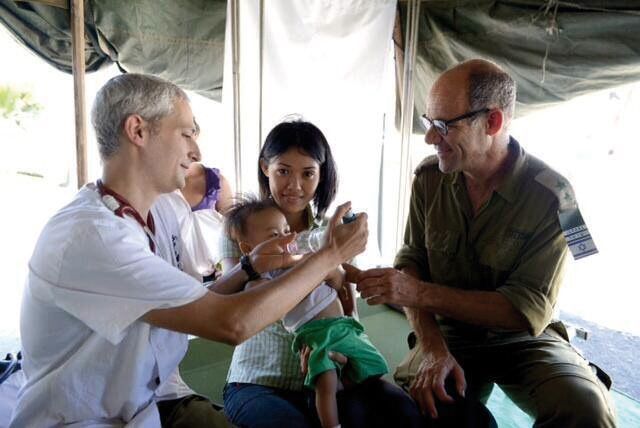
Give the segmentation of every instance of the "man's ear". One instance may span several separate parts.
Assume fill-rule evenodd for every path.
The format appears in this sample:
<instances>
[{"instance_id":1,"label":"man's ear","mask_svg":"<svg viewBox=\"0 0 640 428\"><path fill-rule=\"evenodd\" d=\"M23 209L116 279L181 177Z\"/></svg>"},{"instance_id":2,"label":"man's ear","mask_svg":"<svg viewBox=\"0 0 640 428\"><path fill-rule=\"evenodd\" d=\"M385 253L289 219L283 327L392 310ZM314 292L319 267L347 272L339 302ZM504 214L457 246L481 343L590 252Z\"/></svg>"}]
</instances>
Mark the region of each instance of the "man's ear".
<instances>
[{"instance_id":1,"label":"man's ear","mask_svg":"<svg viewBox=\"0 0 640 428\"><path fill-rule=\"evenodd\" d=\"M260 159L259 162L260 168L263 174L267 177L268 177L268 165L264 159Z\"/></svg>"},{"instance_id":2,"label":"man's ear","mask_svg":"<svg viewBox=\"0 0 640 428\"><path fill-rule=\"evenodd\" d=\"M146 136L148 135L149 129L149 123L138 114L132 114L127 117L124 122L123 127L123 133L126 138L132 143L137 146L141 147L145 145L147 140Z\"/></svg>"},{"instance_id":3,"label":"man's ear","mask_svg":"<svg viewBox=\"0 0 640 428\"><path fill-rule=\"evenodd\" d=\"M493 136L499 133L502 129L505 124L505 116L503 111L499 109L493 109L487 113L487 135Z\"/></svg>"},{"instance_id":4,"label":"man's ear","mask_svg":"<svg viewBox=\"0 0 640 428\"><path fill-rule=\"evenodd\" d=\"M240 249L243 254L249 254L253 248L247 242L243 241L239 241L239 243L238 244Z\"/></svg>"}]
</instances>

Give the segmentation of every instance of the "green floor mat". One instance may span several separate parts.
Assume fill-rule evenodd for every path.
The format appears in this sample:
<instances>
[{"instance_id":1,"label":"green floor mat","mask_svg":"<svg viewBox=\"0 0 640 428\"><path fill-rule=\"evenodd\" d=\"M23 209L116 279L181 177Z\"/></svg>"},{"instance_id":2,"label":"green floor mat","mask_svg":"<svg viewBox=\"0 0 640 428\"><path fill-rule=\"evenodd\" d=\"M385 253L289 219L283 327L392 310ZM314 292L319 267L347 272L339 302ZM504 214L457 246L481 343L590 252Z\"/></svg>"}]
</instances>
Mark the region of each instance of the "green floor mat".
<instances>
[{"instance_id":1,"label":"green floor mat","mask_svg":"<svg viewBox=\"0 0 640 428\"><path fill-rule=\"evenodd\" d=\"M222 392L233 351L233 347L231 346L198 338L190 340L187 354L180 365L180 371L183 378L189 385L195 391L208 397L216 403L222 403Z\"/></svg>"},{"instance_id":2,"label":"green floor mat","mask_svg":"<svg viewBox=\"0 0 640 428\"><path fill-rule=\"evenodd\" d=\"M528 427L532 426L533 419L515 406L499 387L495 387L487 405L496 419L500 428L515 428ZM618 428L636 428L640 427L640 403L625 395L616 391L612 391L612 395L616 411Z\"/></svg>"},{"instance_id":3,"label":"green floor mat","mask_svg":"<svg viewBox=\"0 0 640 428\"><path fill-rule=\"evenodd\" d=\"M222 403L222 391L234 347L202 339L192 339L187 354L180 366L182 377L196 391L211 398L215 402ZM404 316L383 306L369 306L359 300L358 305L361 321L371 340L385 356L392 370L402 360L408 349L406 338L410 330L409 326ZM495 387L487 405L498 422L499 428L518 428L531 426L533 420L513 404L500 388ZM619 428L632 428L640 427L640 403L624 395L614 391L613 396L615 404ZM390 373L386 378L392 380Z\"/></svg>"}]
</instances>

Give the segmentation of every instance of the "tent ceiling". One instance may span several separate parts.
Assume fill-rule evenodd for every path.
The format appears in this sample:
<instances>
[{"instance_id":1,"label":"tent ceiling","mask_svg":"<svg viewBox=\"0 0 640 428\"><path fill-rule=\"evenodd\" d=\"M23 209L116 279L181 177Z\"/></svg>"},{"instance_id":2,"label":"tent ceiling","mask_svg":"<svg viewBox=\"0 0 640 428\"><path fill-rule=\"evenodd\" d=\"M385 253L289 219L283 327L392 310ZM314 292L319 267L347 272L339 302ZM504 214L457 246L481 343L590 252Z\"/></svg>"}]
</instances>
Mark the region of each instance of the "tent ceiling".
<instances>
[{"instance_id":1,"label":"tent ceiling","mask_svg":"<svg viewBox=\"0 0 640 428\"><path fill-rule=\"evenodd\" d=\"M427 90L437 74L462 60L475 57L491 59L504 66L516 77L519 87L519 114L589 92L640 80L640 4L635 0L577 0L569 2L550 0L431 0L421 2L421 7L415 77L415 104L417 113L424 112ZM123 70L155 74L216 100L220 100L222 85L226 7L225 0L188 0L177 2L170 0L85 0L86 71L94 71L115 61ZM0 21L23 43L45 60L60 70L71 73L71 40L68 10L51 4L68 5L67 0L23 1L0 0ZM400 17L406 18L406 1L400 1Z\"/></svg>"},{"instance_id":2,"label":"tent ceiling","mask_svg":"<svg viewBox=\"0 0 640 428\"><path fill-rule=\"evenodd\" d=\"M617 0L580 0L570 1L542 0L435 0L422 2L421 7L415 77L415 104L417 112L424 113L427 92L436 75L462 60L479 57L495 61L503 66L516 78L518 85L518 112L522 115L535 109L593 91L640 80L640 2ZM400 3L402 21L406 20L406 1Z\"/></svg>"},{"instance_id":3,"label":"tent ceiling","mask_svg":"<svg viewBox=\"0 0 640 428\"><path fill-rule=\"evenodd\" d=\"M115 61L122 70L153 74L175 82L184 88L189 89L215 100L221 99L226 11L226 1L214 0L193 0L177 2L170 0L85 0L85 51L87 72L95 71ZM69 10L58 6L69 2L50 2L0 0L0 20L19 40L47 62L64 72L71 73L72 52Z\"/></svg>"}]
</instances>

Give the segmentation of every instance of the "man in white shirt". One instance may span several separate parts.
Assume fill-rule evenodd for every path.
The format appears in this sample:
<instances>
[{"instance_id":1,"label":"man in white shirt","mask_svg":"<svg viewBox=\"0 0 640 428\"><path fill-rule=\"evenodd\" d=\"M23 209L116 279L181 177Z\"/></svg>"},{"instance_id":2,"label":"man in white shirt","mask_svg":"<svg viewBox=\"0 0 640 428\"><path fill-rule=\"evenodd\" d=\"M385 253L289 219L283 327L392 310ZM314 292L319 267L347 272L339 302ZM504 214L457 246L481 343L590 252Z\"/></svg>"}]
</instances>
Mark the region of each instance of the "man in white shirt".
<instances>
[{"instance_id":1,"label":"man in white shirt","mask_svg":"<svg viewBox=\"0 0 640 428\"><path fill-rule=\"evenodd\" d=\"M181 241L175 232L178 228L167 204L159 196L184 186L186 169L200 154L193 138L194 122L186 94L174 84L150 76L127 74L112 78L97 94L91 116L104 166L102 180L81 189L72 202L55 214L43 229L30 261L20 321L27 384L21 389L11 427L39 426L110 427L120 426L159 427L161 422L156 399L174 389L176 399L185 393L170 387L176 379L177 366L187 350L187 333L231 344L240 343L283 316L310 292L334 267L361 252L366 244L366 215L351 224L335 226L349 207L346 203L335 212L327 245L281 277L245 292L224 296L209 291L196 280L180 270ZM274 239L257 248L220 281L236 285L267 271L287 266L291 260L284 250L291 237ZM217 423L215 412L200 404L197 418L203 425ZM164 419L165 427L173 423Z\"/></svg>"}]
</instances>

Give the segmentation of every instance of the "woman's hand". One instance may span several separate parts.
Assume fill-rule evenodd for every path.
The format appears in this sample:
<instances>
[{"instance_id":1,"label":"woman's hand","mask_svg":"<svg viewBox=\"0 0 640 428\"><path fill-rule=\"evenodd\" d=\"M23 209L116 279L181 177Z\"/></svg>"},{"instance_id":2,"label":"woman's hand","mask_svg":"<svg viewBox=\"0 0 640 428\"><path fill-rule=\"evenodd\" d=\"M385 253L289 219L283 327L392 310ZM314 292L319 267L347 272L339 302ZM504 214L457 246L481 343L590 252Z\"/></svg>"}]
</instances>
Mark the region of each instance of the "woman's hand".
<instances>
[{"instance_id":1,"label":"woman's hand","mask_svg":"<svg viewBox=\"0 0 640 428\"><path fill-rule=\"evenodd\" d=\"M296 233L287 235L276 237L263 242L256 246L249 255L251 260L251 265L259 274L277 269L292 267L301 257L290 254L287 250L287 245L295 239Z\"/></svg>"},{"instance_id":2,"label":"woman's hand","mask_svg":"<svg viewBox=\"0 0 640 428\"><path fill-rule=\"evenodd\" d=\"M351 207L351 202L346 202L337 208L328 225L326 243L324 248L331 251L336 258L336 264L340 264L351 259L365 250L368 236L367 214L363 213L358 214L356 220L347 224L340 224L342 218Z\"/></svg>"},{"instance_id":3,"label":"woman's hand","mask_svg":"<svg viewBox=\"0 0 640 428\"><path fill-rule=\"evenodd\" d=\"M300 351L300 365L301 373L306 377L308 370L308 363L311 352L311 348L307 345L303 345ZM333 361L344 367L348 362L348 358L344 354L337 352L332 351L328 351L328 357Z\"/></svg>"}]
</instances>

